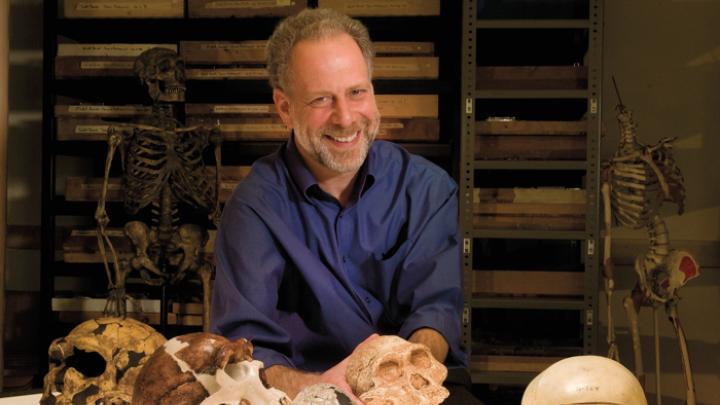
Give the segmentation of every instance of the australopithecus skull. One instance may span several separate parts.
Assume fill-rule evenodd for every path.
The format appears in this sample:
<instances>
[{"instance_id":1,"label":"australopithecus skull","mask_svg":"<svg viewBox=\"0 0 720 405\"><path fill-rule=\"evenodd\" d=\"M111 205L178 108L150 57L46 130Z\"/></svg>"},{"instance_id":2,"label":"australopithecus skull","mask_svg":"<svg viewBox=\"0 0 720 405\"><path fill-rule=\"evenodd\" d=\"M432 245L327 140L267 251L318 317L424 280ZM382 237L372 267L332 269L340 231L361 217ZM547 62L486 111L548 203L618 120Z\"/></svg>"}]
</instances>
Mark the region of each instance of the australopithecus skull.
<instances>
[{"instance_id":1,"label":"australopithecus skull","mask_svg":"<svg viewBox=\"0 0 720 405\"><path fill-rule=\"evenodd\" d=\"M184 61L176 52L169 49L156 47L148 50L139 55L136 59L134 65L134 72L142 81L147 86L149 94L154 102L160 101L167 102L183 102L185 99L185 70Z\"/></svg>"},{"instance_id":2,"label":"australopithecus skull","mask_svg":"<svg viewBox=\"0 0 720 405\"><path fill-rule=\"evenodd\" d=\"M397 336L379 336L359 346L349 359L346 374L346 378L354 393L367 405L437 405L449 396L449 392L442 385L447 375L447 368L437 361L426 346L409 342Z\"/></svg>"},{"instance_id":3,"label":"australopithecus skull","mask_svg":"<svg viewBox=\"0 0 720 405\"><path fill-rule=\"evenodd\" d=\"M87 404L126 405L131 403L134 383L142 367L153 352L165 342L165 338L148 325L128 318L100 318L86 321L77 326L65 337L54 340L49 347L49 370L44 380L43 394L40 403L44 405L83 405Z\"/></svg>"},{"instance_id":4,"label":"australopithecus skull","mask_svg":"<svg viewBox=\"0 0 720 405\"><path fill-rule=\"evenodd\" d=\"M179 336L169 340L153 354L137 378L132 405L218 405L222 404L237 405L289 405L290 401L283 392L265 385L260 375L261 362L251 359L253 345L245 339L240 339L233 342L219 335L200 332Z\"/></svg>"}]
</instances>

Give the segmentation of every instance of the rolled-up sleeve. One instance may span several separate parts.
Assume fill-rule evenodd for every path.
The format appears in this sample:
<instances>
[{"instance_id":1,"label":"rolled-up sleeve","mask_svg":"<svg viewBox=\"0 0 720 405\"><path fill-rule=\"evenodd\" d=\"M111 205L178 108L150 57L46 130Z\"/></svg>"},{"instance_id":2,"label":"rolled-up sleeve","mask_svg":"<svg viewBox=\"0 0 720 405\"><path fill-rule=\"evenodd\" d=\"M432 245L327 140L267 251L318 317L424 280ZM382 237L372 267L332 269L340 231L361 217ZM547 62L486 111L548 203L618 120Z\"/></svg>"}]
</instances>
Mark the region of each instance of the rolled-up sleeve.
<instances>
[{"instance_id":1,"label":"rolled-up sleeve","mask_svg":"<svg viewBox=\"0 0 720 405\"><path fill-rule=\"evenodd\" d=\"M399 306L407 309L408 314L397 334L407 339L416 330L422 328L431 328L441 333L449 344L449 354L445 364L449 366L467 367L467 354L461 344L461 322L463 306L462 270L458 218L457 187L449 178L435 182L423 196L416 198L426 203L417 204L410 212L417 220L412 222L415 227L408 232L411 244L407 255L400 269L397 290L397 297Z\"/></svg>"},{"instance_id":2,"label":"rolled-up sleeve","mask_svg":"<svg viewBox=\"0 0 720 405\"><path fill-rule=\"evenodd\" d=\"M281 315L277 309L278 291L282 278L285 261L265 223L255 211L237 199L233 199L226 205L215 242L216 273L212 297L210 331L234 339L242 337L250 340L255 347L253 357L262 361L267 366L275 364L292 365L292 361L283 353L290 353L290 336L278 321Z\"/></svg>"}]
</instances>

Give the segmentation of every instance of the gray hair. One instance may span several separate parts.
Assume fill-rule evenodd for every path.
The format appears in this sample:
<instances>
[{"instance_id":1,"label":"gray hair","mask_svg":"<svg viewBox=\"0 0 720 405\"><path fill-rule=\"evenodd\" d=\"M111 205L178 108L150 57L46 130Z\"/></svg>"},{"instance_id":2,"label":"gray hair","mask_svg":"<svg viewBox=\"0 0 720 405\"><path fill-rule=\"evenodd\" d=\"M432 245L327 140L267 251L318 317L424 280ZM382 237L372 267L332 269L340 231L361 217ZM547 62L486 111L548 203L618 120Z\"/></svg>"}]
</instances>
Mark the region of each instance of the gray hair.
<instances>
[{"instance_id":1,"label":"gray hair","mask_svg":"<svg viewBox=\"0 0 720 405\"><path fill-rule=\"evenodd\" d=\"M272 88L276 88L284 91L288 91L289 80L288 73L291 51L294 45L303 40L315 40L343 33L348 34L358 45L367 63L369 75L372 71L372 60L375 53L366 27L360 22L334 10L322 8L324 9L306 9L294 16L287 17L276 27L267 44L267 67L269 74L269 82Z\"/></svg>"}]
</instances>

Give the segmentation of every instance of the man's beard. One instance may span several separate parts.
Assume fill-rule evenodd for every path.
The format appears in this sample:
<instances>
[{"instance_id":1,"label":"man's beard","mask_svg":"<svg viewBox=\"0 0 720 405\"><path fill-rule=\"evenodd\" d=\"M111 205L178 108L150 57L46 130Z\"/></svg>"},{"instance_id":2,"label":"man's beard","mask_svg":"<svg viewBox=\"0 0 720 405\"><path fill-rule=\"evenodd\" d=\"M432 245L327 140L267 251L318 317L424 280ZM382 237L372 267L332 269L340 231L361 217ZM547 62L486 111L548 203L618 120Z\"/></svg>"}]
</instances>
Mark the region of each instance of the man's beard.
<instances>
[{"instance_id":1,"label":"man's beard","mask_svg":"<svg viewBox=\"0 0 720 405\"><path fill-rule=\"evenodd\" d=\"M367 156L369 149L379 130L380 117L372 120L368 119L363 119L361 123L356 122L351 127L343 129L324 127L319 130L322 136L315 136L316 134L304 137L309 144L305 146L306 150L310 152L314 159L322 165L338 173L347 173L357 171L363 164ZM349 136L359 132L361 145L346 151L339 151L334 149L323 141L324 135L329 135L333 137L340 137Z\"/></svg>"}]
</instances>

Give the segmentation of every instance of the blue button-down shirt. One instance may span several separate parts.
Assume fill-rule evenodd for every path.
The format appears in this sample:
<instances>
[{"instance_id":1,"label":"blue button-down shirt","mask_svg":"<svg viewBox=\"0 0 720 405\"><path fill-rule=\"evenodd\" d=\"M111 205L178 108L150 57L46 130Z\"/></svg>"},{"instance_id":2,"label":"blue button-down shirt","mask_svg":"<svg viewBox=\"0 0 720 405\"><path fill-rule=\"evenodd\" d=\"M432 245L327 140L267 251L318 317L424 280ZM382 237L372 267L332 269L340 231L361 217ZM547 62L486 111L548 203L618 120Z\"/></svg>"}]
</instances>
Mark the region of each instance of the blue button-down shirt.
<instances>
[{"instance_id":1,"label":"blue button-down shirt","mask_svg":"<svg viewBox=\"0 0 720 405\"><path fill-rule=\"evenodd\" d=\"M375 140L359 175L351 202L344 207L322 190L303 162L291 137L290 141L277 152L256 162L247 178L238 186L225 206L215 244L216 275L212 300L211 331L234 339L241 337L249 338L255 347L253 357L264 362L266 366L280 364L311 371L324 371L350 354L354 347L372 333L395 334L407 339L417 329L427 327L439 331L449 343L449 354L445 364L450 367L467 367L467 355L461 346L461 316L463 304L456 185L444 170L392 143Z\"/></svg>"}]
</instances>

